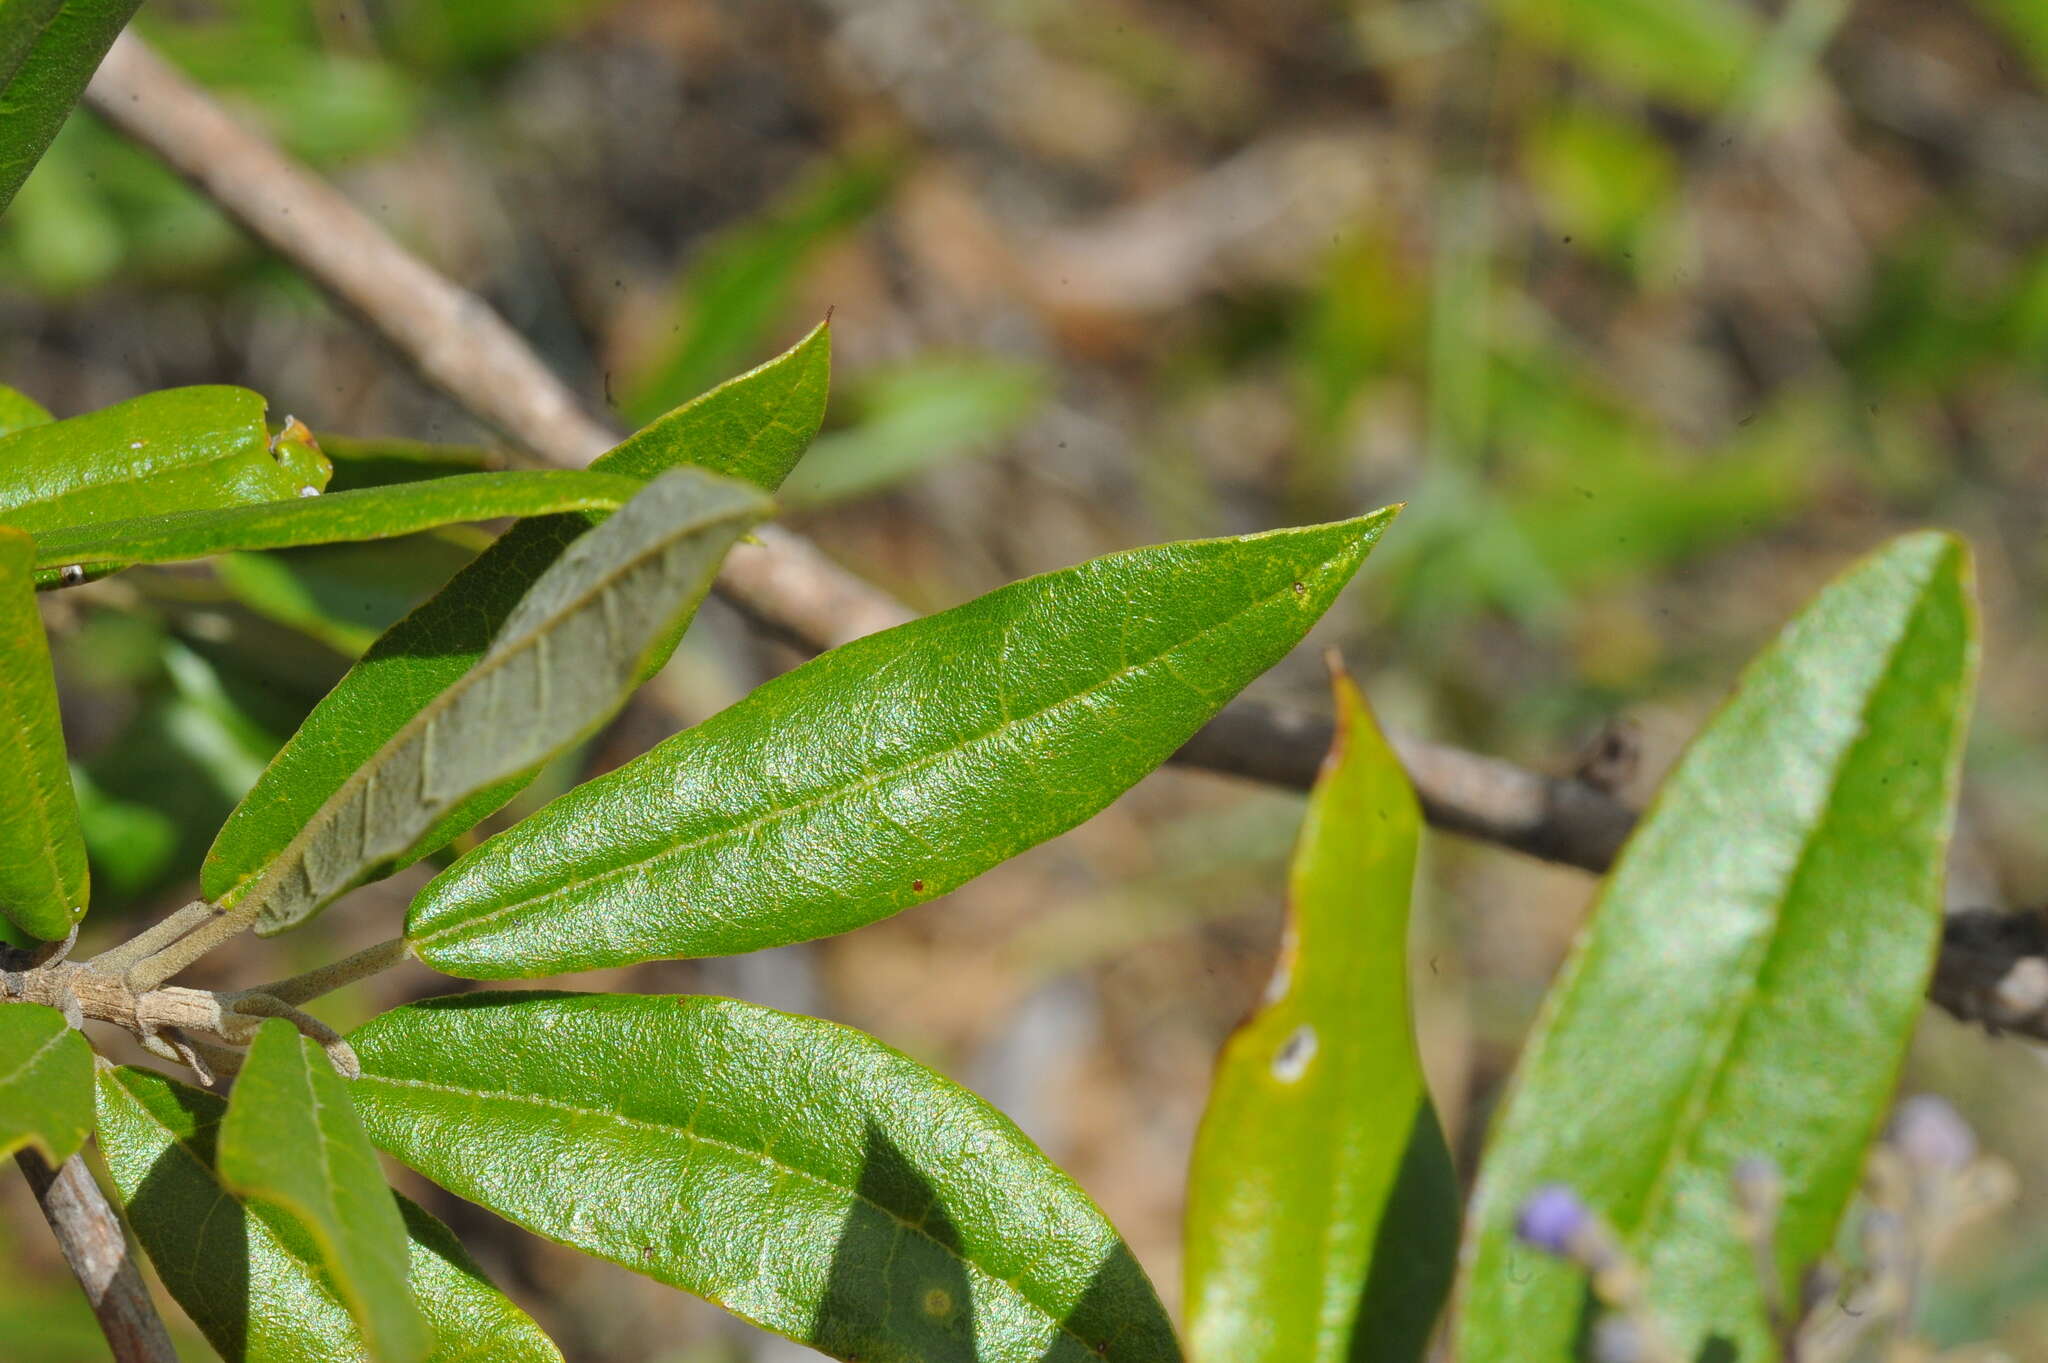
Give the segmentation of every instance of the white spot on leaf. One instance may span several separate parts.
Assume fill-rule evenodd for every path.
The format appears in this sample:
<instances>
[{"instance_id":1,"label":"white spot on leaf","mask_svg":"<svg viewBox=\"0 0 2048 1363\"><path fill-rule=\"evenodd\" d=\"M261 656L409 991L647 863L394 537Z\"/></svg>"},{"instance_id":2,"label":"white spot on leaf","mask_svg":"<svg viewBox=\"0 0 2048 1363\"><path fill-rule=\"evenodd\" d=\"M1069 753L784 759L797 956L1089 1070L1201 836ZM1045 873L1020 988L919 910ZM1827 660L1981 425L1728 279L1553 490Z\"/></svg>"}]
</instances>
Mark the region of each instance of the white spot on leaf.
<instances>
[{"instance_id":1,"label":"white spot on leaf","mask_svg":"<svg viewBox=\"0 0 2048 1363\"><path fill-rule=\"evenodd\" d=\"M1291 1033L1275 1053L1271 1066L1273 1077L1284 1083L1294 1083L1303 1075L1318 1049L1318 1040L1314 1028L1307 1024L1303 1024Z\"/></svg>"}]
</instances>

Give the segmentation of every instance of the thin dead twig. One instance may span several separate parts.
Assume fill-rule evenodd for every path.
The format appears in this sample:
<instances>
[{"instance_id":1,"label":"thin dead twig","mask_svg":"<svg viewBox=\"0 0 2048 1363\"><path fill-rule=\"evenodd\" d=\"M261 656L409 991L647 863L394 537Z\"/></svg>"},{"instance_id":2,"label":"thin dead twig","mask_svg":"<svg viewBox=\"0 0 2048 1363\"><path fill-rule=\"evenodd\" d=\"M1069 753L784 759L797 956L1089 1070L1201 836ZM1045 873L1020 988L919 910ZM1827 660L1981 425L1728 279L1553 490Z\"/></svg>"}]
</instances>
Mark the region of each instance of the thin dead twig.
<instances>
[{"instance_id":1,"label":"thin dead twig","mask_svg":"<svg viewBox=\"0 0 2048 1363\"><path fill-rule=\"evenodd\" d=\"M85 1166L83 1155L74 1155L54 1170L39 1152L25 1148L16 1153L16 1160L32 1188L68 1262L87 1295L117 1363L178 1363L174 1346L130 1252L124 1225Z\"/></svg>"}]
</instances>

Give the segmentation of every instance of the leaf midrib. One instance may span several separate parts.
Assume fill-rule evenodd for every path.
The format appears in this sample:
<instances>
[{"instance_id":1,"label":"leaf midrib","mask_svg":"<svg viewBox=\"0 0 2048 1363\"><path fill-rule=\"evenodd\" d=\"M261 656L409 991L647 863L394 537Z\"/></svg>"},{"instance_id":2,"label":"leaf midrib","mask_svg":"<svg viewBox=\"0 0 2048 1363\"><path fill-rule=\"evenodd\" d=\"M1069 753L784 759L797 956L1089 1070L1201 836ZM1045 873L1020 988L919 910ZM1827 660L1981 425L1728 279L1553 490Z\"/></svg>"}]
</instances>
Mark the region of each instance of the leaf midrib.
<instances>
[{"instance_id":1,"label":"leaf midrib","mask_svg":"<svg viewBox=\"0 0 2048 1363\"><path fill-rule=\"evenodd\" d=\"M244 895L224 894L222 906L254 900L258 917L268 909L267 896L304 858L304 852L315 836L331 823L333 810L345 796L372 779L389 754L423 730L460 696L465 695L485 676L499 671L511 658L528 650L553 631L563 618L579 609L628 573L685 538L726 522L747 519L759 506L736 503L687 522L594 580L592 585L543 618L514 643L500 651L495 640L471 669L439 693L347 777L323 803Z\"/></svg>"},{"instance_id":2,"label":"leaf midrib","mask_svg":"<svg viewBox=\"0 0 2048 1363\"><path fill-rule=\"evenodd\" d=\"M849 1186L775 1157L772 1153L700 1133L692 1127L681 1127L600 1108L586 1108L564 1100L506 1090L487 1090L366 1072L355 1082L385 1084L478 1101L496 1100L504 1103L552 1109L577 1117L602 1119L624 1128L658 1133L756 1159L778 1171L810 1181L878 1211L904 1229L918 1235L980 1278L1006 1286L1022 1301L1062 1333L1094 1355L1096 1344L1073 1330L1060 1315L1025 1291L1016 1280L1003 1278L935 1236L924 1225L908 1221L891 1208L860 1191L857 1186Z\"/></svg>"},{"instance_id":3,"label":"leaf midrib","mask_svg":"<svg viewBox=\"0 0 2048 1363\"><path fill-rule=\"evenodd\" d=\"M1745 954L1745 971L1737 988L1729 992L1715 1024L1715 1041L1709 1062L1699 1068L1666 1146L1665 1154L1646 1189L1641 1216L1630 1240L1646 1244L1663 1219L1676 1170L1690 1163L1696 1141L1709 1125L1707 1107L1722 1083L1757 993L1757 983L1785 941L1783 908L1803 879L1814 851L1837 818L1836 801L1844 774L1859 751L1874 738L1867 724L1873 700L1892 678L1900 655L1925 604L1938 568L1916 589L1914 606L1887 647L1875 680L1858 709L1858 734L1842 748L1831 768L1821 813L1800 841L1798 853L1784 878L1768 934Z\"/></svg>"},{"instance_id":4,"label":"leaf midrib","mask_svg":"<svg viewBox=\"0 0 2048 1363\"><path fill-rule=\"evenodd\" d=\"M50 1036L16 1067L5 1075L0 1075L0 1089L4 1089L16 1083L25 1074L38 1065L49 1051L61 1044L71 1029L68 1024Z\"/></svg>"},{"instance_id":5,"label":"leaf midrib","mask_svg":"<svg viewBox=\"0 0 2048 1363\"><path fill-rule=\"evenodd\" d=\"M1091 698L1133 674L1149 668L1291 592L1291 584L1249 603L1147 658L1124 666L1083 688L1024 715L1007 717L997 724L949 745L907 760L903 764L824 790L796 803L765 812L748 821L718 828L690 841L564 883L546 891L411 937L417 946L448 939L459 940L502 917L537 904L543 904L721 842L750 835L775 823L820 809L841 800L913 776L940 761ZM1174 678L1206 702L1208 695L1169 668ZM1330 559L1316 565L1325 568Z\"/></svg>"}]
</instances>

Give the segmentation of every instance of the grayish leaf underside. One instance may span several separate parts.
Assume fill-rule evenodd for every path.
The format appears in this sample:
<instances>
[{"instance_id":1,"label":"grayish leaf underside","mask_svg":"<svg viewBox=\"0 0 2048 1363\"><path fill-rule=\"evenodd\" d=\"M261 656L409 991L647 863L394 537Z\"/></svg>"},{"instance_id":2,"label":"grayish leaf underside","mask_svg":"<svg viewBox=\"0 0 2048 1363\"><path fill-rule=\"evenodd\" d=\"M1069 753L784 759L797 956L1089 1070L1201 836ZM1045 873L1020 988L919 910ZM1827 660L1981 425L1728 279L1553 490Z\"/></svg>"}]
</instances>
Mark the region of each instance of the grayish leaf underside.
<instances>
[{"instance_id":1,"label":"grayish leaf underside","mask_svg":"<svg viewBox=\"0 0 2048 1363\"><path fill-rule=\"evenodd\" d=\"M702 595L731 543L770 508L764 495L745 485L685 467L660 476L603 523L577 539L525 594L475 667L420 711L332 796L238 900L238 916L254 915L259 933L278 933L306 920L377 866L404 854L462 799L539 764L586 733L612 710L630 687L648 651L683 610Z\"/></svg>"}]
</instances>

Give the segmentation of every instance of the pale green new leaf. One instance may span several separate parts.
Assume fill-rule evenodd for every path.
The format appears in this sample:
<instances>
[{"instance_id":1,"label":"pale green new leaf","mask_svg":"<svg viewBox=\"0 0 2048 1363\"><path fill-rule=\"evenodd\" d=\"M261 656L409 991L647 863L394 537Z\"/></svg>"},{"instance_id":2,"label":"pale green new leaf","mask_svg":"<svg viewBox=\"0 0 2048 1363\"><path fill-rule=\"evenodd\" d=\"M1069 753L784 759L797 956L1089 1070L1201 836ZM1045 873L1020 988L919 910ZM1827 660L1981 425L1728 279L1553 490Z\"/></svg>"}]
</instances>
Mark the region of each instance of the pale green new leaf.
<instances>
[{"instance_id":1,"label":"pale green new leaf","mask_svg":"<svg viewBox=\"0 0 2048 1363\"><path fill-rule=\"evenodd\" d=\"M30 426L0 438L0 522L40 535L53 530L190 510L287 500L325 487L329 471L325 458L294 441L272 442L264 422L265 400L255 392L233 387L207 386L161 390L65 421Z\"/></svg>"},{"instance_id":2,"label":"pale green new leaf","mask_svg":"<svg viewBox=\"0 0 2048 1363\"><path fill-rule=\"evenodd\" d=\"M174 562L233 552L391 538L460 522L577 511L608 512L626 503L642 486L640 480L585 471L529 470L458 475L431 481L217 509L196 510L50 531L37 536L37 564L41 581L56 581L59 567L76 567L91 575L128 564Z\"/></svg>"},{"instance_id":3,"label":"pale green new leaf","mask_svg":"<svg viewBox=\"0 0 2048 1363\"><path fill-rule=\"evenodd\" d=\"M410 1363L426 1356L433 1338L407 1287L408 1239L400 1212L352 1104L348 1085L319 1047L283 1019L269 1019L259 1029L236 1080L226 1116L220 1124L216 1162L221 1181L239 1197L275 1206L297 1219L318 1248L320 1269L348 1306L376 1358L386 1363Z\"/></svg>"},{"instance_id":4,"label":"pale green new leaf","mask_svg":"<svg viewBox=\"0 0 2048 1363\"><path fill-rule=\"evenodd\" d=\"M4 210L52 141L119 32L138 7L140 0L0 0L0 212Z\"/></svg>"},{"instance_id":5,"label":"pale green new leaf","mask_svg":"<svg viewBox=\"0 0 2048 1363\"><path fill-rule=\"evenodd\" d=\"M1415 794L1354 685L1340 674L1336 679L1337 738L1309 801L1290 879L1291 917L1267 1000L1224 1048L1192 1160L1184 1263L1191 1355L1205 1363L1419 1363L1452 1280L1460 1201L1453 1166L1421 1072L1409 1002L1407 930L1421 816Z\"/></svg>"},{"instance_id":6,"label":"pale green new leaf","mask_svg":"<svg viewBox=\"0 0 2048 1363\"><path fill-rule=\"evenodd\" d=\"M1167 758L1239 690L1293 648L1343 587L1394 514L1391 509L1345 523L1141 549L1016 583L967 604L843 646L757 689L748 699L564 797L460 859L415 898L406 931L424 961L451 973L481 978L529 977L665 957L731 954L843 932L946 892L1015 854L1089 818Z\"/></svg>"},{"instance_id":7,"label":"pale green new leaf","mask_svg":"<svg viewBox=\"0 0 2048 1363\"><path fill-rule=\"evenodd\" d=\"M860 1032L724 998L513 993L463 995L400 1008L372 1020L350 1037L365 1070L354 1091L375 1143L450 1190L544 1236L701 1295L758 1324L842 1359L972 1360L979 1363L1167 1363L1179 1357L1170 1326L1144 1274L1100 1211L1003 1116L978 1098Z\"/></svg>"},{"instance_id":8,"label":"pale green new leaf","mask_svg":"<svg viewBox=\"0 0 2048 1363\"><path fill-rule=\"evenodd\" d=\"M90 1045L57 1010L36 1004L14 1003L0 1005L0 1157L33 1145L53 1167L81 1149L93 1123L93 1059Z\"/></svg>"},{"instance_id":9,"label":"pale green new leaf","mask_svg":"<svg viewBox=\"0 0 2048 1363\"><path fill-rule=\"evenodd\" d=\"M296 926L346 890L408 853L448 813L477 792L529 770L591 731L619 706L653 650L702 597L731 543L769 509L767 499L750 485L681 468L656 479L603 524L572 543L527 590L475 666L421 709L335 791L259 875L226 900L268 934Z\"/></svg>"},{"instance_id":10,"label":"pale green new leaf","mask_svg":"<svg viewBox=\"0 0 2048 1363\"><path fill-rule=\"evenodd\" d=\"M228 1363L368 1363L372 1354L331 1278L319 1269L319 1249L296 1219L275 1207L242 1198L223 1185L214 1163L225 1104L220 1098L144 1069L120 1068L101 1072L98 1084L98 1141L127 1220L171 1294ZM561 1356L535 1324L489 1282L440 1223L404 1198L397 1198L408 1231L408 1286L436 1341L428 1363L561 1363Z\"/></svg>"},{"instance_id":11,"label":"pale green new leaf","mask_svg":"<svg viewBox=\"0 0 2048 1363\"><path fill-rule=\"evenodd\" d=\"M310 714L221 829L202 866L202 893L217 900L262 869L377 750L477 662L518 600L570 543L603 518L595 513L543 517L516 525L437 593L383 635ZM802 454L823 417L830 371L830 334L822 325L790 351L661 417L594 462L592 470L646 480L679 465L725 474L772 490ZM461 803L405 856L423 856L499 808L524 782L516 777ZM667 657L668 639L649 656L650 668Z\"/></svg>"},{"instance_id":12,"label":"pale green new leaf","mask_svg":"<svg viewBox=\"0 0 2048 1363\"><path fill-rule=\"evenodd\" d=\"M35 601L31 566L35 546L28 535L0 524L0 876L0 913L23 931L45 940L63 939L84 911L88 892L87 858L68 764L47 640Z\"/></svg>"},{"instance_id":13,"label":"pale green new leaf","mask_svg":"<svg viewBox=\"0 0 2048 1363\"><path fill-rule=\"evenodd\" d=\"M1797 1302L1800 1274L1830 1248L1916 1021L1941 931L1943 867L1977 650L1966 551L1946 535L1900 538L1828 587L1746 671L1737 692L1689 749L1623 853L1532 1034L1488 1146L1467 1227L1455 1353L1465 1363L1567 1363L1578 1358L1588 1299L1584 1272L1515 1241L1518 1209L1539 1185L1565 1183L1612 1225L1642 1269L1648 1304L1681 1359L1777 1357L1751 1245L1741 1232L1730 1175L1743 1160L1768 1160L1782 1178L1786 1200L1773 1237L1780 1293Z\"/></svg>"}]
</instances>

